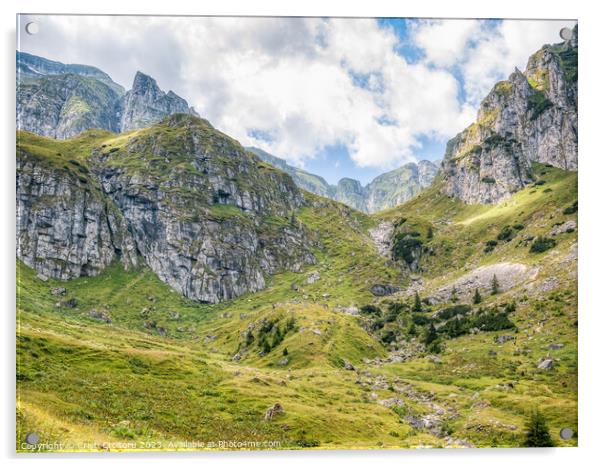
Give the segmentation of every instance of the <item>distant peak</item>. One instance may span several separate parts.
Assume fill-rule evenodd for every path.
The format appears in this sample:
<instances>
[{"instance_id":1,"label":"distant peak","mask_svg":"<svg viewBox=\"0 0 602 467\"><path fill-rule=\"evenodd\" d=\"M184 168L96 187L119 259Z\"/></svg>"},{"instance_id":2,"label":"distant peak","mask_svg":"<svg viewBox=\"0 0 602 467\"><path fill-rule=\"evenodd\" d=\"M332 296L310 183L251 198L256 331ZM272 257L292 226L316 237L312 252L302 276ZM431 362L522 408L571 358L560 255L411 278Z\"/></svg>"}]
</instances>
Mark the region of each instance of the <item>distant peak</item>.
<instances>
[{"instance_id":1,"label":"distant peak","mask_svg":"<svg viewBox=\"0 0 602 467\"><path fill-rule=\"evenodd\" d=\"M153 87L154 88L158 88L158 86L155 79L150 76L143 73L137 70L133 83L132 90L141 90Z\"/></svg>"}]
</instances>

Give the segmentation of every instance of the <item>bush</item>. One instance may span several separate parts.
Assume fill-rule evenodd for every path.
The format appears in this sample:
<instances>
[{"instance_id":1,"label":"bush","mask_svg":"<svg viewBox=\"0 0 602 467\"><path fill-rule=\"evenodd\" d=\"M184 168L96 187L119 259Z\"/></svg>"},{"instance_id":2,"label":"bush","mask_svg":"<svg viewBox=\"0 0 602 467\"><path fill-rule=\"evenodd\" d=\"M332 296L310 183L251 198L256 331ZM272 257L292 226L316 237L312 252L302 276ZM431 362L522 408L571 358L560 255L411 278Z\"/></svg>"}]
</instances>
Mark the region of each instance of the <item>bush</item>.
<instances>
[{"instance_id":1,"label":"bush","mask_svg":"<svg viewBox=\"0 0 602 467\"><path fill-rule=\"evenodd\" d=\"M525 434L525 438L523 442L523 447L553 447L554 444L549 432L549 429L547 425L547 421L543 414L538 410L534 410L531 414L526 426L527 429Z\"/></svg>"},{"instance_id":2,"label":"bush","mask_svg":"<svg viewBox=\"0 0 602 467\"><path fill-rule=\"evenodd\" d=\"M495 184L496 182L497 181L493 178L488 176L484 177L480 180L484 183L491 184Z\"/></svg>"},{"instance_id":3,"label":"bush","mask_svg":"<svg viewBox=\"0 0 602 467\"><path fill-rule=\"evenodd\" d=\"M531 245L530 250L531 253L541 253L546 251L556 246L556 240L551 238L543 237L537 237Z\"/></svg>"},{"instance_id":4,"label":"bush","mask_svg":"<svg viewBox=\"0 0 602 467\"><path fill-rule=\"evenodd\" d=\"M528 97L528 109L531 113L530 120L535 120L546 110L552 106L552 102L547 98L544 92L536 90L532 95Z\"/></svg>"},{"instance_id":5,"label":"bush","mask_svg":"<svg viewBox=\"0 0 602 467\"><path fill-rule=\"evenodd\" d=\"M576 200L572 205L568 207L563 210L563 214L568 215L576 213L578 209L578 203Z\"/></svg>"},{"instance_id":6,"label":"bush","mask_svg":"<svg viewBox=\"0 0 602 467\"><path fill-rule=\"evenodd\" d=\"M498 243L496 240L490 240L486 242L484 251L485 253L489 253L494 250Z\"/></svg>"},{"instance_id":7,"label":"bush","mask_svg":"<svg viewBox=\"0 0 602 467\"><path fill-rule=\"evenodd\" d=\"M511 329L515 329L516 327L514 323L509 319L507 314L498 312L491 310L487 310L481 312L474 316L470 323L471 327L475 327L483 331L495 331Z\"/></svg>"},{"instance_id":8,"label":"bush","mask_svg":"<svg viewBox=\"0 0 602 467\"><path fill-rule=\"evenodd\" d=\"M437 320L446 320L459 315L464 315L468 314L471 310L470 305L460 304L454 306L448 307L437 312L436 315Z\"/></svg>"},{"instance_id":9,"label":"bush","mask_svg":"<svg viewBox=\"0 0 602 467\"><path fill-rule=\"evenodd\" d=\"M514 236L515 235L512 228L508 226L504 226L497 236L497 240L502 241L510 241Z\"/></svg>"},{"instance_id":10,"label":"bush","mask_svg":"<svg viewBox=\"0 0 602 467\"><path fill-rule=\"evenodd\" d=\"M368 315L381 315L381 310L377 306L370 304L366 305L365 305L360 308L360 313Z\"/></svg>"},{"instance_id":11,"label":"bush","mask_svg":"<svg viewBox=\"0 0 602 467\"><path fill-rule=\"evenodd\" d=\"M400 233L394 237L392 252L395 260L403 259L409 266L414 260L414 253L422 248L422 242L419 238L414 238L405 233Z\"/></svg>"}]
</instances>

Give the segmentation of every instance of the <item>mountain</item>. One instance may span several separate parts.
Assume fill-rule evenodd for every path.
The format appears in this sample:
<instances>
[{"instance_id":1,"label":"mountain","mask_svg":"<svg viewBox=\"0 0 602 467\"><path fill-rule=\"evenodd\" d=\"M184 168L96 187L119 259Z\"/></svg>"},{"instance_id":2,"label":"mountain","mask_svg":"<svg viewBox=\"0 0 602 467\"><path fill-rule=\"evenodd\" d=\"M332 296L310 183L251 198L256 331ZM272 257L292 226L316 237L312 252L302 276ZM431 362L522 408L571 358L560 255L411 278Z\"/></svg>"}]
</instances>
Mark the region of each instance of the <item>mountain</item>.
<instances>
[{"instance_id":1,"label":"mountain","mask_svg":"<svg viewBox=\"0 0 602 467\"><path fill-rule=\"evenodd\" d=\"M469 203L497 203L534 181L532 162L539 162L567 170L577 170L577 65L578 59L577 26L575 26L572 39L560 44L545 46L530 57L525 73L516 69L507 80L497 83L481 104L476 122L449 141L442 165L446 193Z\"/></svg>"},{"instance_id":2,"label":"mountain","mask_svg":"<svg viewBox=\"0 0 602 467\"><path fill-rule=\"evenodd\" d=\"M248 147L247 149L257 155L263 160L288 173L299 187L312 193L338 201L363 212L372 213L393 207L409 200L431 184L439 170L438 163L424 160L417 163L409 163L399 168L381 175L377 177L364 188L359 181L348 178L343 178L335 185L330 185L321 177L290 165L285 160L272 155L258 148Z\"/></svg>"},{"instance_id":3,"label":"mountain","mask_svg":"<svg viewBox=\"0 0 602 467\"><path fill-rule=\"evenodd\" d=\"M39 79L45 76L51 76L69 74L74 74L85 77L92 78L102 82L111 88L117 94L121 96L125 93L125 89L119 84L114 82L108 74L95 67L86 65L74 64L65 64L27 53L17 51L16 55L17 71L17 76L20 81L30 81Z\"/></svg>"},{"instance_id":4,"label":"mountain","mask_svg":"<svg viewBox=\"0 0 602 467\"><path fill-rule=\"evenodd\" d=\"M214 129L208 122L186 114L174 114L161 122L126 138L96 130L85 132L75 139L61 142L25 133L19 133L17 151L17 194L18 200L17 257L46 277L68 279L99 274L113 262L119 260L126 269L144 262L162 280L184 296L202 302L213 303L265 288L267 275L283 270L297 270L305 263L314 261L308 246L309 238L291 217L306 202L289 176L262 163L233 140Z\"/></svg>"},{"instance_id":5,"label":"mountain","mask_svg":"<svg viewBox=\"0 0 602 467\"><path fill-rule=\"evenodd\" d=\"M317 195L328 197L332 197L332 187L322 177L308 172L296 167L289 165L285 160L272 155L256 147L247 147L246 149L259 157L264 161L282 170L290 175L299 187Z\"/></svg>"},{"instance_id":6,"label":"mountain","mask_svg":"<svg viewBox=\"0 0 602 467\"><path fill-rule=\"evenodd\" d=\"M154 79L140 72L137 72L133 81L132 89L127 92L120 103L120 107L118 111L118 115L120 123L119 127L120 131L124 132L149 126L159 121L164 117L176 113L189 113L192 115L198 116L194 110L188 107L188 102L171 91L164 93L158 86Z\"/></svg>"},{"instance_id":7,"label":"mountain","mask_svg":"<svg viewBox=\"0 0 602 467\"><path fill-rule=\"evenodd\" d=\"M157 85L154 79L140 72L136 74L132 89L127 92L120 86L112 81L108 75L97 68L84 65L67 65L32 55L17 52L17 128L41 135L61 139L69 138L89 129L101 129L117 132L123 132L145 127L158 122L164 117L176 113L186 113L197 115L193 108L189 108L186 101L171 91L164 93Z\"/></svg>"},{"instance_id":8,"label":"mountain","mask_svg":"<svg viewBox=\"0 0 602 467\"><path fill-rule=\"evenodd\" d=\"M146 128L120 135L96 128L62 140L17 132L16 176L17 237L16 448L18 452L122 449L225 449L267 447L275 449L372 449L524 446L534 410L541 412L555 446L578 446L578 437L561 437L561 428L578 429L578 179L576 155L572 153L573 99L576 107L576 42L552 47L531 61L531 84L516 73L508 100L492 96L483 103L479 126L451 141L441 175L406 203L370 215L298 187L286 165L263 160L191 113L175 113ZM373 180L376 203L397 202L398 184L431 176L418 165ZM369 202L364 186L346 178L331 193L351 203ZM457 176L492 169L507 192L480 189L480 178ZM470 136L482 146L471 151L472 165L450 157ZM539 85L551 103L542 100L540 115L527 108ZM551 89L566 89L566 106L559 99ZM561 151L555 137L566 135L568 147ZM512 186L519 170L529 174ZM41 443L31 445L34 432ZM485 110L495 103L491 118Z\"/></svg>"},{"instance_id":9,"label":"mountain","mask_svg":"<svg viewBox=\"0 0 602 467\"><path fill-rule=\"evenodd\" d=\"M434 162L423 160L416 163L409 163L399 168L381 175L377 177L365 187L367 212L373 213L399 205L411 199L430 186L439 170L438 162Z\"/></svg>"}]
</instances>

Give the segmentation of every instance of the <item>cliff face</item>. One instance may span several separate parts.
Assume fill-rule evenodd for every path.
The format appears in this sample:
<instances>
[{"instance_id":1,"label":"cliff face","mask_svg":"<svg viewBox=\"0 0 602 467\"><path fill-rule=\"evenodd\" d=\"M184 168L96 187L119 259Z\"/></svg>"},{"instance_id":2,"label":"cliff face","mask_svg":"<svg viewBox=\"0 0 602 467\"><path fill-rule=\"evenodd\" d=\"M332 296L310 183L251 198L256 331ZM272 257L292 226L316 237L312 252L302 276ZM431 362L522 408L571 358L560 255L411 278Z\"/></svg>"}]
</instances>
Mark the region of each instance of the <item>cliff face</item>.
<instances>
[{"instance_id":1,"label":"cliff face","mask_svg":"<svg viewBox=\"0 0 602 467\"><path fill-rule=\"evenodd\" d=\"M137 72L134 79L132 89L128 91L120 102L117 112L120 131L124 132L149 126L159 121L164 117L176 113L189 113L193 115L198 116L194 110L188 107L187 101L170 91L166 93L161 90L154 79L140 72Z\"/></svg>"},{"instance_id":2,"label":"cliff face","mask_svg":"<svg viewBox=\"0 0 602 467\"><path fill-rule=\"evenodd\" d=\"M113 82L107 74L96 68L84 65L66 65L29 54L17 53L17 125L19 129L58 139L68 139L88 129L101 129L117 132L124 132L149 126L174 113L188 113L196 116L196 111L189 107L186 101L171 91L164 93L153 78L138 72L135 77L132 89L126 93L121 86Z\"/></svg>"},{"instance_id":3,"label":"cliff face","mask_svg":"<svg viewBox=\"0 0 602 467\"><path fill-rule=\"evenodd\" d=\"M498 82L481 104L476 122L449 141L442 167L446 193L469 203L496 203L534 181L530 164L535 161L568 170L577 170L577 29L575 28L572 40L559 45L545 46L531 57L525 72L517 70L506 81Z\"/></svg>"},{"instance_id":4,"label":"cliff face","mask_svg":"<svg viewBox=\"0 0 602 467\"><path fill-rule=\"evenodd\" d=\"M129 234L125 220L115 205L103 196L100 186L93 179L86 168L75 161L63 161L57 157L49 157L36 147L18 147L17 159L17 256L27 265L36 269L41 276L68 279L75 277L96 275L113 261L119 259L128 267L138 265L133 239Z\"/></svg>"},{"instance_id":5,"label":"cliff face","mask_svg":"<svg viewBox=\"0 0 602 467\"><path fill-rule=\"evenodd\" d=\"M62 143L22 133L18 155L19 175L17 182L18 209L17 256L46 276L64 279L96 274L113 261L119 259L129 266L143 261L165 282L185 296L198 301L214 303L264 288L267 275L283 270L299 270L303 264L313 262L308 234L295 220L294 213L305 201L288 175L263 164L235 141L213 129L206 121L188 115L176 114L130 138L115 138L105 133L96 138L85 134L80 138ZM79 157L74 164L69 157Z\"/></svg>"}]
</instances>

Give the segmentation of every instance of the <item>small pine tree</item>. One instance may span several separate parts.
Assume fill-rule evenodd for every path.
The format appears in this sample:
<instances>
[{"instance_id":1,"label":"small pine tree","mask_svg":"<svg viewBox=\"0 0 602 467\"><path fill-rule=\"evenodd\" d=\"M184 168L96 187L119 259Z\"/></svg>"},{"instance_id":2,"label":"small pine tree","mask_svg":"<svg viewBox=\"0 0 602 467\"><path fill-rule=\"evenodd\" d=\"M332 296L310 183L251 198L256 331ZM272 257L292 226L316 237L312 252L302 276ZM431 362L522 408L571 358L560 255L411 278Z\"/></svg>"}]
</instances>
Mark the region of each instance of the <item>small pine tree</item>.
<instances>
[{"instance_id":1,"label":"small pine tree","mask_svg":"<svg viewBox=\"0 0 602 467\"><path fill-rule=\"evenodd\" d=\"M476 288L473 298L473 304L479 304L482 302L482 298L480 292L478 288Z\"/></svg>"},{"instance_id":2,"label":"small pine tree","mask_svg":"<svg viewBox=\"0 0 602 467\"><path fill-rule=\"evenodd\" d=\"M496 275L494 274L492 279L491 286L491 295L497 295L499 292L499 283Z\"/></svg>"},{"instance_id":3,"label":"small pine tree","mask_svg":"<svg viewBox=\"0 0 602 467\"><path fill-rule=\"evenodd\" d=\"M414 300L414 304L412 310L414 312L422 312L422 302L418 293L419 292L415 292Z\"/></svg>"},{"instance_id":4,"label":"small pine tree","mask_svg":"<svg viewBox=\"0 0 602 467\"><path fill-rule=\"evenodd\" d=\"M455 286L454 286L451 292L451 299L450 297L451 302L455 304L456 303L459 301L457 294L457 290Z\"/></svg>"},{"instance_id":5,"label":"small pine tree","mask_svg":"<svg viewBox=\"0 0 602 467\"><path fill-rule=\"evenodd\" d=\"M427 331L425 335L425 345L428 346L436 340L438 336L437 337L437 332L432 322L431 322Z\"/></svg>"},{"instance_id":6,"label":"small pine tree","mask_svg":"<svg viewBox=\"0 0 602 467\"><path fill-rule=\"evenodd\" d=\"M434 233L433 235L433 230L431 226L429 226L427 233L427 239L429 240L433 239Z\"/></svg>"},{"instance_id":7,"label":"small pine tree","mask_svg":"<svg viewBox=\"0 0 602 467\"><path fill-rule=\"evenodd\" d=\"M283 350L282 355L286 357L287 355L288 357L288 349L285 347Z\"/></svg>"},{"instance_id":8,"label":"small pine tree","mask_svg":"<svg viewBox=\"0 0 602 467\"><path fill-rule=\"evenodd\" d=\"M531 414L529 421L527 423L525 437L523 444L524 447L553 447L554 444L549 432L549 429L547 425L547 421L543 414L538 410L534 410Z\"/></svg>"}]
</instances>

